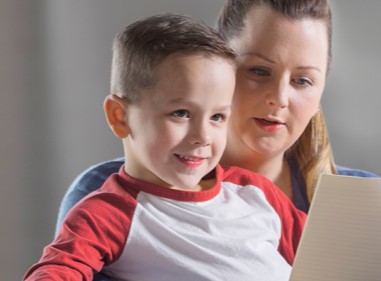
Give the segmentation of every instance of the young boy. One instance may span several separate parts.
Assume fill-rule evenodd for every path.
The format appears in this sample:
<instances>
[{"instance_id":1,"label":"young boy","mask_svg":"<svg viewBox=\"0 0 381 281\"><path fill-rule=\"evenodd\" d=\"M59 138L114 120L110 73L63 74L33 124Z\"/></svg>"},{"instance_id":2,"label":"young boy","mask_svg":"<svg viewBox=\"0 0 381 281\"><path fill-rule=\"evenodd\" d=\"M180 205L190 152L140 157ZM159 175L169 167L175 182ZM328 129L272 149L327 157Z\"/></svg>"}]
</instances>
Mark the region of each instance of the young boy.
<instances>
[{"instance_id":1,"label":"young boy","mask_svg":"<svg viewBox=\"0 0 381 281\"><path fill-rule=\"evenodd\" d=\"M188 17L171 14L162 14L139 21L129 26L114 39L111 85L111 95L106 98L104 108L109 125L116 136L122 140L125 153L125 164L118 173L111 176L100 189L92 193L77 204L68 215L55 241L45 248L41 260L29 269L24 280L92 280L93 273L101 270L118 280L181 280L185 281L214 280L288 280L290 268L301 233L305 218L304 214L297 211L277 187L265 178L238 168L223 168L217 164L226 145L227 125L235 84L235 54L212 29Z\"/></svg>"}]
</instances>

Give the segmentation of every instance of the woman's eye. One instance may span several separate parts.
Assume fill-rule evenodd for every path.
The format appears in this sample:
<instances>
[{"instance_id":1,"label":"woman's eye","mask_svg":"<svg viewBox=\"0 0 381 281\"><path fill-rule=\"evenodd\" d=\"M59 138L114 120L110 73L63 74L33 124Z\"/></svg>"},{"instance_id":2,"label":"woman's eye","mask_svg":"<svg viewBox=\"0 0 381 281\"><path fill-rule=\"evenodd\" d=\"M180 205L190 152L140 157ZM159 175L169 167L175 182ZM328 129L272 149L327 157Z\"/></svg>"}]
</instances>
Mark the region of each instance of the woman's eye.
<instances>
[{"instance_id":1,"label":"woman's eye","mask_svg":"<svg viewBox=\"0 0 381 281\"><path fill-rule=\"evenodd\" d=\"M312 86L313 84L312 80L311 80L307 78L298 78L294 79L294 82L299 85L302 86Z\"/></svg>"},{"instance_id":2,"label":"woman's eye","mask_svg":"<svg viewBox=\"0 0 381 281\"><path fill-rule=\"evenodd\" d=\"M251 72L258 76L263 76L265 77L270 76L270 72L267 70L263 68L251 68L250 71Z\"/></svg>"},{"instance_id":3,"label":"woman's eye","mask_svg":"<svg viewBox=\"0 0 381 281\"><path fill-rule=\"evenodd\" d=\"M172 111L171 115L177 118L189 118L189 112L186 110L177 110L173 112Z\"/></svg>"}]
</instances>

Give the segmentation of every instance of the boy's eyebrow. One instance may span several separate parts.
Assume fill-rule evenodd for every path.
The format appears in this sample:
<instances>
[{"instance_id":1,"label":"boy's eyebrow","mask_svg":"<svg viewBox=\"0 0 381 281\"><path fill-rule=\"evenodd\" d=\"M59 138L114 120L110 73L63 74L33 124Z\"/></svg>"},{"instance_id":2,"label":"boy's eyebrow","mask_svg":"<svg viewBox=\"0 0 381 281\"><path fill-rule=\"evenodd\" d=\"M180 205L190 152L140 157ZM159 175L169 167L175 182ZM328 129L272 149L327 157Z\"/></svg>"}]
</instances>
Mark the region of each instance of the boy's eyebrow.
<instances>
[{"instance_id":1,"label":"boy's eyebrow","mask_svg":"<svg viewBox=\"0 0 381 281\"><path fill-rule=\"evenodd\" d=\"M188 100L184 98L178 97L180 98L175 98L168 101L168 103L174 104L181 103L190 103L188 104L192 103Z\"/></svg>"},{"instance_id":2,"label":"boy's eyebrow","mask_svg":"<svg viewBox=\"0 0 381 281\"><path fill-rule=\"evenodd\" d=\"M187 99L183 98L176 98L168 101L169 104L181 104L192 105L195 104L191 101ZM223 111L231 109L231 104L227 105L224 105L217 108L219 110Z\"/></svg>"},{"instance_id":3,"label":"boy's eyebrow","mask_svg":"<svg viewBox=\"0 0 381 281\"><path fill-rule=\"evenodd\" d=\"M222 106L218 108L217 109L221 111L222 111L230 110L231 109L231 105L225 105L227 106Z\"/></svg>"}]
</instances>

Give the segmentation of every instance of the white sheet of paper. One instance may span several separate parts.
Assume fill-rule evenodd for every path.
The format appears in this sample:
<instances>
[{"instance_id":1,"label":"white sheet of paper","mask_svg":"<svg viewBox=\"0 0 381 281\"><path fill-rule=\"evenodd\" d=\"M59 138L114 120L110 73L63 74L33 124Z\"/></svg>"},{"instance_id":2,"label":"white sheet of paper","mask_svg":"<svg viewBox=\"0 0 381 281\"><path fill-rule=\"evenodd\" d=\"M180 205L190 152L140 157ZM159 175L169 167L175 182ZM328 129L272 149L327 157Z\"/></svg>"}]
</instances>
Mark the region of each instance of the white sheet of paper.
<instances>
[{"instance_id":1,"label":"white sheet of paper","mask_svg":"<svg viewBox=\"0 0 381 281\"><path fill-rule=\"evenodd\" d=\"M321 175L310 209L306 225L301 239L292 271L290 281L381 281L381 178L366 178L332 175Z\"/></svg>"}]
</instances>

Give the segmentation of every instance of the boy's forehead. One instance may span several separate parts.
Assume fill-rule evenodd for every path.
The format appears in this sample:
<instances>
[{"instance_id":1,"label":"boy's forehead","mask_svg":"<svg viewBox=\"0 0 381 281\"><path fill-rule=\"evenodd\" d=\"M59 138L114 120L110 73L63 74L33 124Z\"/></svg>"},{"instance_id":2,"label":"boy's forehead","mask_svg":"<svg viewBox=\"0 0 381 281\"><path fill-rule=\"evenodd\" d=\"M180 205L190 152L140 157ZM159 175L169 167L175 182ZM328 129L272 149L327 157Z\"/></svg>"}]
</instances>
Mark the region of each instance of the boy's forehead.
<instances>
[{"instance_id":1,"label":"boy's forehead","mask_svg":"<svg viewBox=\"0 0 381 281\"><path fill-rule=\"evenodd\" d=\"M169 57L158 66L154 75L154 82L151 87L143 90L142 98L146 98L157 105L177 105L175 104L189 105L206 102L211 105L221 107L230 105L234 90L235 82L235 66L230 60L223 57L215 56L206 56L203 54L179 54ZM207 99L207 95L213 95L215 99Z\"/></svg>"},{"instance_id":2,"label":"boy's forehead","mask_svg":"<svg viewBox=\"0 0 381 281\"><path fill-rule=\"evenodd\" d=\"M200 52L196 52L188 53L190 52L181 53L177 52L167 57L163 60L154 68L153 73L155 84L160 84L163 82L170 82L174 79L181 79L190 80L189 83L196 83L200 82L193 76L199 76L203 73L206 75L210 75L210 69L219 69L219 72L223 71L235 75L236 66L235 61L230 58L218 55Z\"/></svg>"},{"instance_id":3,"label":"boy's forehead","mask_svg":"<svg viewBox=\"0 0 381 281\"><path fill-rule=\"evenodd\" d=\"M185 66L190 65L188 64L196 59L200 59L204 61L206 63L215 63L216 61L229 63L233 65L235 65L235 60L230 57L225 56L218 54L210 53L203 51L187 51L183 52L176 52L169 55L159 62L156 68L160 68L160 66L168 64L181 66L181 65Z\"/></svg>"},{"instance_id":4,"label":"boy's forehead","mask_svg":"<svg viewBox=\"0 0 381 281\"><path fill-rule=\"evenodd\" d=\"M204 75L213 75L217 73L221 74L223 71L226 74L235 76L235 63L229 58L211 54L199 53L176 53L169 56L165 59L155 68L154 73L155 79L157 83L164 82L170 82L177 79L182 79L189 80L190 84L201 82L200 76Z\"/></svg>"}]
</instances>

